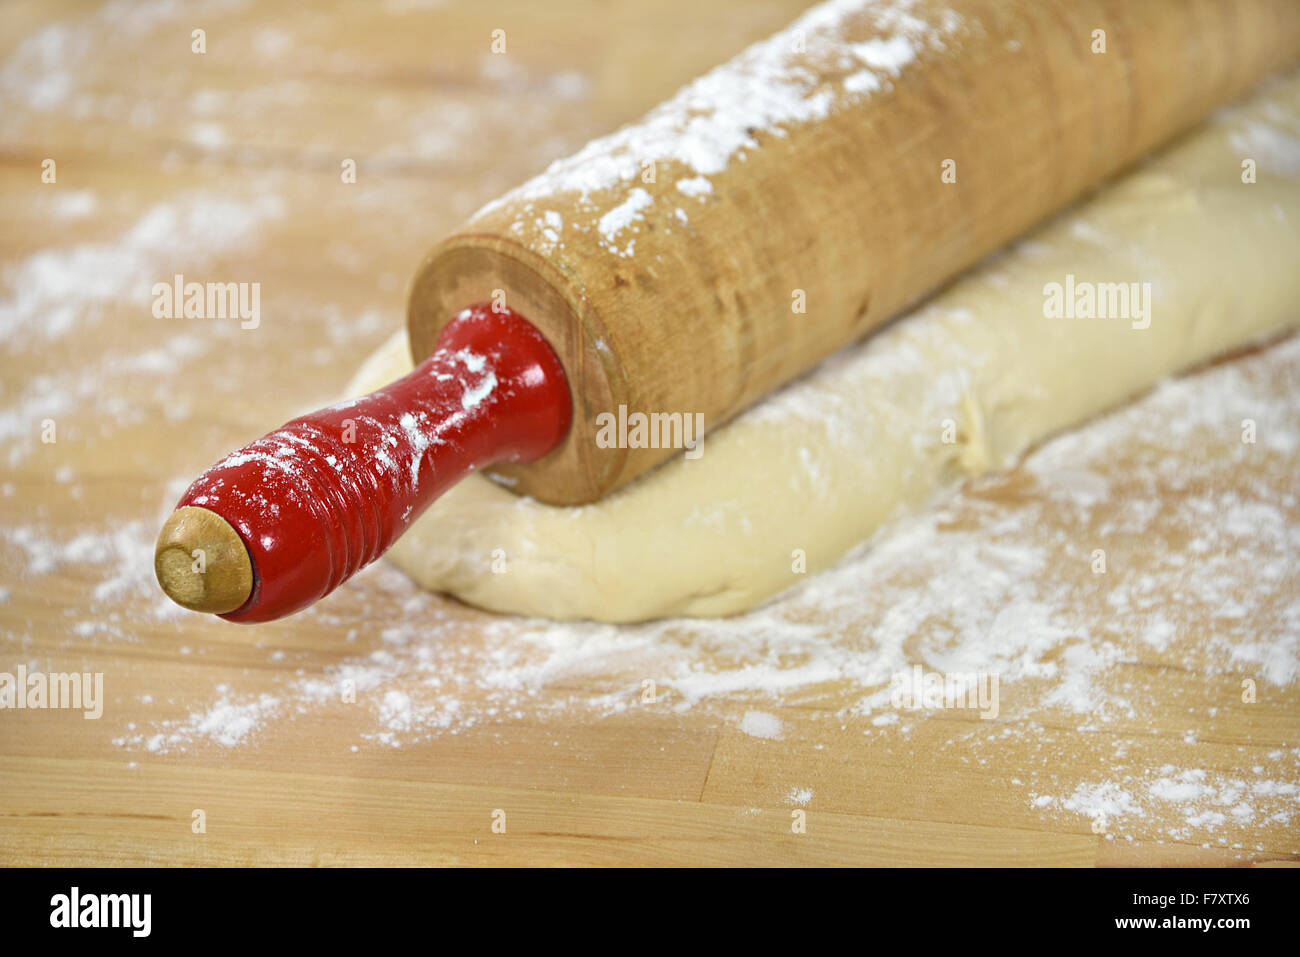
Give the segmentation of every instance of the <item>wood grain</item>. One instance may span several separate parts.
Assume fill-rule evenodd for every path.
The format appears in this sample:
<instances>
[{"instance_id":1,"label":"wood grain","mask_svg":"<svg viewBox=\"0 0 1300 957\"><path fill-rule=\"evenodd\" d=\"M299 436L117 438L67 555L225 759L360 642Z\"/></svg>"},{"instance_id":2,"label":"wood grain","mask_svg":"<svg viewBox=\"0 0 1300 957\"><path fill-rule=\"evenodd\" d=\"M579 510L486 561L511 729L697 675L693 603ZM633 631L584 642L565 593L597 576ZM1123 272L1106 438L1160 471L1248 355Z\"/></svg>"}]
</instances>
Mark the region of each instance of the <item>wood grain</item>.
<instances>
[{"instance_id":1,"label":"wood grain","mask_svg":"<svg viewBox=\"0 0 1300 957\"><path fill-rule=\"evenodd\" d=\"M152 538L183 486L219 454L338 394L362 355L402 324L407 284L430 243L488 200L591 138L640 115L679 85L793 19L801 1L576 5L454 2L440 5L198 6L176 18L105 27L97 4L7 3L0 52L8 58L0 106L0 256L11 302L32 258L52 250L51 264L113 262L145 217L178 211L176 248L145 246L142 267L97 291L70 284L0 351L0 404L19 424L5 439L0 518L0 666L104 672L107 703L98 722L71 711L0 711L0 864L1022 864L1029 865L1293 863L1300 859L1293 821L1256 825L1242 848L1165 837L1176 818L1154 814L1122 836L1094 833L1086 817L1038 813L1017 781L1059 777L1058 793L1108 774L1121 744L1137 762L1243 773L1300 743L1300 695L1295 686L1263 689L1257 706L1232 705L1240 679L1207 657L1203 673L1139 648L1112 677L1138 689L1156 718L1087 729L1073 718L1021 719L1045 692L1030 685L1009 690L998 738L972 718L947 714L890 730L845 713L853 693L833 685L777 702L739 694L690 710L630 706L614 713L552 705L611 688L608 676L561 676L536 697L523 694L490 720L393 747L372 738L374 702L330 703L267 724L232 748L202 737L165 750L132 743L210 706L222 686L253 697L395 647L383 634L396 621L436 621L428 646L443 655L492 647L496 618L419 593L390 568L363 573L308 615L250 629L170 611L152 581ZM213 321L154 320L148 284L172 275L261 282L263 321L255 331ZM270 211L252 230L196 240L183 219L195 196ZM1014 503L1037 493L1010 475L975 490L976 498ZM751 707L776 714L784 733L758 739L739 727ZM85 529L125 529L122 548L68 548ZM52 568L17 535L22 528L61 547ZM486 52L493 28L509 30L509 63L491 64ZM470 685L459 691L467 708L496 707L490 691ZM75 309L75 334L53 335L60 305ZM84 216L55 201L85 191L96 201ZM28 92L56 66L62 79L38 102ZM57 185L39 182L44 157L58 159ZM189 52L193 28L207 29L208 54ZM342 159L357 160L357 184L340 184ZM41 421L54 418L58 442L40 442ZM793 811L806 811L807 833L791 833ZM194 810L206 812L206 834L192 832ZM812 792L804 808L789 799L793 787ZM505 834L491 831L496 809L506 812Z\"/></svg>"},{"instance_id":2,"label":"wood grain","mask_svg":"<svg viewBox=\"0 0 1300 957\"><path fill-rule=\"evenodd\" d=\"M673 455L673 448L601 447L592 441L604 416L618 411L700 413L711 430L920 299L1277 70L1300 59L1300 8L1284 0L1151 0L1129 5L1100 0L921 0L908 15L935 26L954 15L961 25L932 40L912 39L915 62L868 97L848 92L858 65L845 65L842 50L897 36L869 11L849 11L835 29L843 44L828 50L810 38L807 50L777 62L832 101L825 115L777 134L761 127L751 133L761 148L739 150L725 170L706 175L712 189L700 199L686 197L676 185L702 172L659 145L662 116L647 119L639 157L620 138L585 157L595 168L630 166L634 173L597 182L581 192L548 184L492 204L436 247L415 277L408 315L413 353L422 362L443 326L463 308L501 293L556 346L575 397L574 426L559 449L534 464L495 466L522 493L555 505L593 502ZM646 207L614 244L602 227L605 217L638 197ZM1200 55L1203 35L1232 37L1235 55L1227 60ZM1104 54L1090 50L1092 32L1103 24L1111 39ZM682 137L696 154L717 150L710 137ZM741 109L721 94L720 127ZM806 298L807 313L791 308L796 290ZM954 163L955 182L942 179L945 163ZM559 240L545 216L559 216ZM635 256L610 250L632 245ZM653 162L650 182L640 164Z\"/></svg>"}]
</instances>

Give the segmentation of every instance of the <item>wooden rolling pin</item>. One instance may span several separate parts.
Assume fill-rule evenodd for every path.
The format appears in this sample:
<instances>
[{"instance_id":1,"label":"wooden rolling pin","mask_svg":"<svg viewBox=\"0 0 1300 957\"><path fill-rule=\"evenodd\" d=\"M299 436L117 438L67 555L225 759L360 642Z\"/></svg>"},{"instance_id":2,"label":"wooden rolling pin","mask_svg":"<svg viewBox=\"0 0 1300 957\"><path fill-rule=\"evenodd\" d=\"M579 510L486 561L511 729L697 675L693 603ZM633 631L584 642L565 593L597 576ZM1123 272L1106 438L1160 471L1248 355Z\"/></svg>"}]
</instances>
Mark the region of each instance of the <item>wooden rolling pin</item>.
<instances>
[{"instance_id":1,"label":"wooden rolling pin","mask_svg":"<svg viewBox=\"0 0 1300 957\"><path fill-rule=\"evenodd\" d=\"M235 621L265 621L305 607L381 554L441 492L475 468L487 468L518 491L557 505L591 502L675 453L675 449L597 442L603 412L702 414L711 429L890 317L1300 54L1300 3L1295 0L973 0L831 1L694 83L640 121L588 146L482 210L430 254L414 279L407 319L417 370L382 392L299 419L211 467L187 491L160 536L155 565L164 590L181 604Z\"/></svg>"}]
</instances>

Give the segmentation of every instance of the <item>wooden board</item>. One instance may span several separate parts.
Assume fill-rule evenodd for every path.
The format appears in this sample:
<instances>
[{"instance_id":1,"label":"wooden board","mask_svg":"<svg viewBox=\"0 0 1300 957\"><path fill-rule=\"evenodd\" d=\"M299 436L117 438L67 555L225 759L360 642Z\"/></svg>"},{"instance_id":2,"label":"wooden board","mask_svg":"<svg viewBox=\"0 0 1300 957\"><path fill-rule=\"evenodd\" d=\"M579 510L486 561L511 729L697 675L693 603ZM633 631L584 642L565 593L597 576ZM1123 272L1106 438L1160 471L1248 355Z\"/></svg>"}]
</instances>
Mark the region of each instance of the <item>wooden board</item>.
<instances>
[{"instance_id":1,"label":"wooden board","mask_svg":"<svg viewBox=\"0 0 1300 957\"><path fill-rule=\"evenodd\" d=\"M0 670L103 672L105 713L94 722L71 710L0 711L0 864L1208 864L1300 861L1294 789L1300 782L1300 686L1260 682L1257 702L1240 702L1242 670L1215 657L1215 646L1175 659L1134 638L1103 676L1142 699L1132 718L1099 724L1052 706L1046 684L1008 687L999 722L956 711L884 725L852 711L861 689L830 681L772 697L741 687L693 701L664 684L654 703L642 700L642 683L669 659L703 670L736 668L734 642L712 654L708 630L688 639L590 628L563 669L531 627L420 593L391 567L370 569L305 616L247 629L171 610L151 580L152 535L188 480L222 453L338 393L363 356L402 323L406 286L422 254L473 209L594 136L636 117L686 81L793 19L801 0L585 4L469 3L188 5L173 13L141 6L124 22L109 22L97 4L9 2L0 36L0 262L7 333L0 356L4 472L0 514ZM1153 804L1117 823L1061 808L1078 789L1114 778L1118 754L1130 769L1203 769L1213 777L1280 782L1285 793L1259 800L1249 823L1189 826L1179 804ZM259 282L262 322L155 318L149 289L179 272L195 280ZM950 520L974 526L988 507L1024 509L1051 497L1015 472L966 490ZM1280 395L1296 386L1295 366L1260 373ZM1138 569L1146 544L1137 539L1110 559ZM403 728L409 702L447 706L444 725L425 707ZM360 676L353 702L334 692L349 673ZM506 30L507 54L490 54L493 29ZM41 183L43 159L57 161L57 183ZM1262 476L1245 468L1221 480L1252 484ZM192 30L206 30L206 54L191 52ZM345 159L356 160L356 184L340 180ZM1171 503L1194 490L1164 489ZM40 441L49 419L57 441Z\"/></svg>"}]
</instances>

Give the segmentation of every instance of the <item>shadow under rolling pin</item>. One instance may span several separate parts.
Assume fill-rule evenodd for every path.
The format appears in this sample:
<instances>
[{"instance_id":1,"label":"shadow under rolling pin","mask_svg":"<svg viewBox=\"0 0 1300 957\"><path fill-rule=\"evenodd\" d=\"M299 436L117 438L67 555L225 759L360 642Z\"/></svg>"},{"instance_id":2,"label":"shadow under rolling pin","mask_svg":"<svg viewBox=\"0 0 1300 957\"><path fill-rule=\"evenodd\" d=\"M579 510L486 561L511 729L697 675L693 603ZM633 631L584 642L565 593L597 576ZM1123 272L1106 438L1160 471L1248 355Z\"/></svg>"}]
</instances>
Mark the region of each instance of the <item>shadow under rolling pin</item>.
<instances>
[{"instance_id":1,"label":"shadow under rolling pin","mask_svg":"<svg viewBox=\"0 0 1300 957\"><path fill-rule=\"evenodd\" d=\"M517 313L483 303L464 310L442 330L435 352L410 374L373 393L300 417L213 465L189 487L161 531L155 551L155 572L164 591L181 606L242 623L267 621L293 613L318 600L382 554L438 496L473 471L502 462L535 462L565 440L572 418L572 397L561 363L543 336Z\"/></svg>"}]
</instances>

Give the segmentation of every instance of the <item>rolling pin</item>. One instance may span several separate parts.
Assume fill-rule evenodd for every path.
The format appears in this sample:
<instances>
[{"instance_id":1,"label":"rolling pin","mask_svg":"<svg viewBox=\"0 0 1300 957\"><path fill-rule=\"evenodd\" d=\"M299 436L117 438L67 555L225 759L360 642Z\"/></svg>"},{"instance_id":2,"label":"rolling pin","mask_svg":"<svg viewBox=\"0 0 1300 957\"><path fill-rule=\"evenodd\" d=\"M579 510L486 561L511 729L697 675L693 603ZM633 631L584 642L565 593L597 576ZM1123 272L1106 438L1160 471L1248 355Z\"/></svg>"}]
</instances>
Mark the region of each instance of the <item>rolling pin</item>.
<instances>
[{"instance_id":1,"label":"rolling pin","mask_svg":"<svg viewBox=\"0 0 1300 957\"><path fill-rule=\"evenodd\" d=\"M162 588L181 605L243 623L279 618L313 603L383 553L443 490L479 468L523 494L554 504L581 504L602 497L675 453L661 443L597 442L603 417L622 412L700 414L712 429L892 316L1300 55L1300 2L1290 0L832 0L688 86L638 122L598 140L482 209L427 256L413 281L406 318L416 370L379 392L297 419L210 467L187 490L159 536L154 565Z\"/></svg>"}]
</instances>

